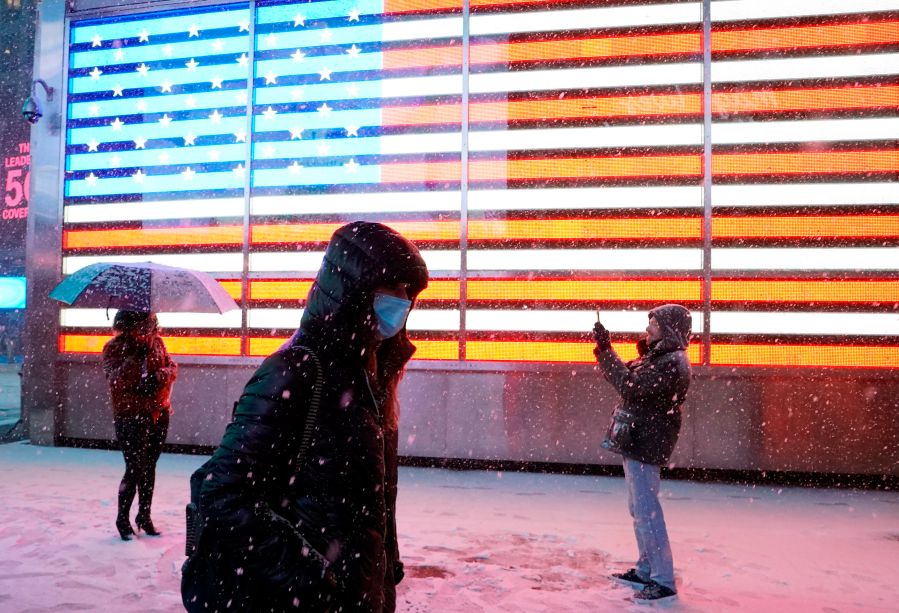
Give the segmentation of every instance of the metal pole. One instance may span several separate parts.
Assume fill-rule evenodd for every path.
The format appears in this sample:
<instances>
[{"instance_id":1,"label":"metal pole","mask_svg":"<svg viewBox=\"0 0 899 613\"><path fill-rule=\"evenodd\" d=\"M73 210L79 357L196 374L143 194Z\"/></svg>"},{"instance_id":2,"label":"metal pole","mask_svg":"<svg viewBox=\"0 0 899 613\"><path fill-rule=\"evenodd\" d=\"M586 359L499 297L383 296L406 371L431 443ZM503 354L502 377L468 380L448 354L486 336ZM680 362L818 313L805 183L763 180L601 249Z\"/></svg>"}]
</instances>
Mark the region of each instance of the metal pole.
<instances>
[{"instance_id":1,"label":"metal pole","mask_svg":"<svg viewBox=\"0 0 899 613\"><path fill-rule=\"evenodd\" d=\"M466 331L467 279L468 273L467 262L468 194L469 126L469 75L470 63L469 59L470 43L470 0L463 0L462 77L461 127L460 192L461 199L460 220L460 293L459 310L460 314L459 359L464 361L466 353Z\"/></svg>"},{"instance_id":2,"label":"metal pole","mask_svg":"<svg viewBox=\"0 0 899 613\"><path fill-rule=\"evenodd\" d=\"M712 123L712 87L711 64L711 17L710 10L711 0L703 0L702 5L703 33L703 116L703 207L704 211L703 232L703 350L702 363L706 365L710 364L711 338L710 328L712 303L711 298L712 270L711 266L712 250Z\"/></svg>"}]
</instances>

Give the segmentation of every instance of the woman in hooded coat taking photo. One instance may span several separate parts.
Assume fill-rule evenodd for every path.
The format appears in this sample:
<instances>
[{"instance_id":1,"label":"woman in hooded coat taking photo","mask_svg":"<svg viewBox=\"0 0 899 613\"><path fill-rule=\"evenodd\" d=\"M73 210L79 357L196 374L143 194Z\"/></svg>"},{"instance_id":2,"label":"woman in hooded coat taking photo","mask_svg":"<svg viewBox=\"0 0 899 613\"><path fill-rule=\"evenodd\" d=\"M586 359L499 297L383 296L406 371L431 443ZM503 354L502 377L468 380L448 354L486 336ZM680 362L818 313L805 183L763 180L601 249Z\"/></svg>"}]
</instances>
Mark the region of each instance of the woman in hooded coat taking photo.
<instances>
[{"instance_id":1,"label":"woman in hooded coat taking photo","mask_svg":"<svg viewBox=\"0 0 899 613\"><path fill-rule=\"evenodd\" d=\"M396 519L398 419L397 385L414 349L405 332L405 320L417 295L426 287L429 273L416 247L398 233L378 223L356 222L337 229L328 245L320 271L310 290L299 330L283 347L264 361L247 384L220 445L211 458L191 478L193 513L199 528L194 550L183 567L182 598L188 611L353 611L390 612L395 610L395 586L404 576L396 540Z\"/></svg>"}]
</instances>

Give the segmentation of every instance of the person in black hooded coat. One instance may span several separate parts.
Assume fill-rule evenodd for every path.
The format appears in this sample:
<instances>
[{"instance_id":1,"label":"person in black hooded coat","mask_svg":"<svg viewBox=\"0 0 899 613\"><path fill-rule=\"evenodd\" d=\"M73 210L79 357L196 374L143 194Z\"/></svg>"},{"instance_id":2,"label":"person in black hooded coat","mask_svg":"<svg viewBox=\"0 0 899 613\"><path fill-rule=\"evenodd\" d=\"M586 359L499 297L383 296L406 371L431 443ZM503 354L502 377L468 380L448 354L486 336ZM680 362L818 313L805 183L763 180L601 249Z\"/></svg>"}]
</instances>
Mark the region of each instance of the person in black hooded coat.
<instances>
[{"instance_id":1,"label":"person in black hooded coat","mask_svg":"<svg viewBox=\"0 0 899 613\"><path fill-rule=\"evenodd\" d=\"M378 223L356 222L337 229L329 243L322 266L309 293L301 325L290 341L262 363L245 387L219 448L191 479L202 525L196 552L185 564L181 587L184 606L191 611L363 611L379 613L395 611L395 585L404 577L396 537L398 410L396 388L405 366L415 349L405 333L405 319L417 295L427 286L428 270L416 247L398 233ZM299 466L295 462L315 386L318 361L321 369L320 405L308 450Z\"/></svg>"},{"instance_id":2,"label":"person in black hooded coat","mask_svg":"<svg viewBox=\"0 0 899 613\"><path fill-rule=\"evenodd\" d=\"M638 358L625 364L613 350L609 333L599 321L594 327L595 355L606 379L623 398L616 409L602 446L624 456L623 464L628 495L628 507L633 520L639 555L636 567L612 576L641 590L634 598L639 602L650 602L672 598L676 594L672 555L666 527L658 497L660 482L660 466L668 463L676 443L681 423L680 407L684 400L690 383L691 371L686 351L691 333L691 314L685 307L675 304L667 304L650 310L646 336L638 342Z\"/></svg>"}]
</instances>

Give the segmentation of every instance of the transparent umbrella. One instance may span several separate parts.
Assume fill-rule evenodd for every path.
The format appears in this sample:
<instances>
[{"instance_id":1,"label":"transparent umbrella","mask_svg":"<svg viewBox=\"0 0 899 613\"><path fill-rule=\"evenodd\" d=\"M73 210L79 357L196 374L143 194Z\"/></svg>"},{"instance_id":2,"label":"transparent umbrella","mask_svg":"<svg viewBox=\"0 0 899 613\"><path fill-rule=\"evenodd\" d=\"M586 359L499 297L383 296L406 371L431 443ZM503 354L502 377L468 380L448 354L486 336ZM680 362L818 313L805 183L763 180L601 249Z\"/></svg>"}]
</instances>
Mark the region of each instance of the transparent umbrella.
<instances>
[{"instance_id":1,"label":"transparent umbrella","mask_svg":"<svg viewBox=\"0 0 899 613\"><path fill-rule=\"evenodd\" d=\"M66 278L51 291L49 296L70 306L88 308L109 308L139 311L221 313L240 308L220 284L206 273L194 270L157 264L151 262L129 263L102 262L93 264L79 270Z\"/></svg>"}]
</instances>

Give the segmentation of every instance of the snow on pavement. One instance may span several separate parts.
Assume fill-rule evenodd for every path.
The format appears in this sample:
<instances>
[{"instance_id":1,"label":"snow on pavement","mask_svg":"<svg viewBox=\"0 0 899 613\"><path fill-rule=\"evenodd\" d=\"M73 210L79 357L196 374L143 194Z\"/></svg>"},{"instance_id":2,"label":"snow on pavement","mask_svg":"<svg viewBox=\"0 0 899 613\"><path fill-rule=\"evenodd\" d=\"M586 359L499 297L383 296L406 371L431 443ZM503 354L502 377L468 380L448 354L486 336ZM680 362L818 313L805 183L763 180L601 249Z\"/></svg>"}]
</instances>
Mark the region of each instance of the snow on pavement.
<instances>
[{"instance_id":1,"label":"snow on pavement","mask_svg":"<svg viewBox=\"0 0 899 613\"><path fill-rule=\"evenodd\" d=\"M401 551L408 574L397 592L400 612L593 612L646 610L630 603L631 589L610 582L608 573L631 566L636 550L621 478L401 468L398 519ZM899 563L899 493L887 492L761 487L665 481L662 493L678 577L679 599L665 610L692 612L834 612L899 610L899 583L894 580ZM124 466L119 452L43 447L19 443L0 446L0 611L29 613L72 611L131 612L181 611L179 588L184 538L183 509L188 497L188 477L205 457L164 454L159 465L153 519L164 535L122 542L114 531L116 489Z\"/></svg>"}]
</instances>

